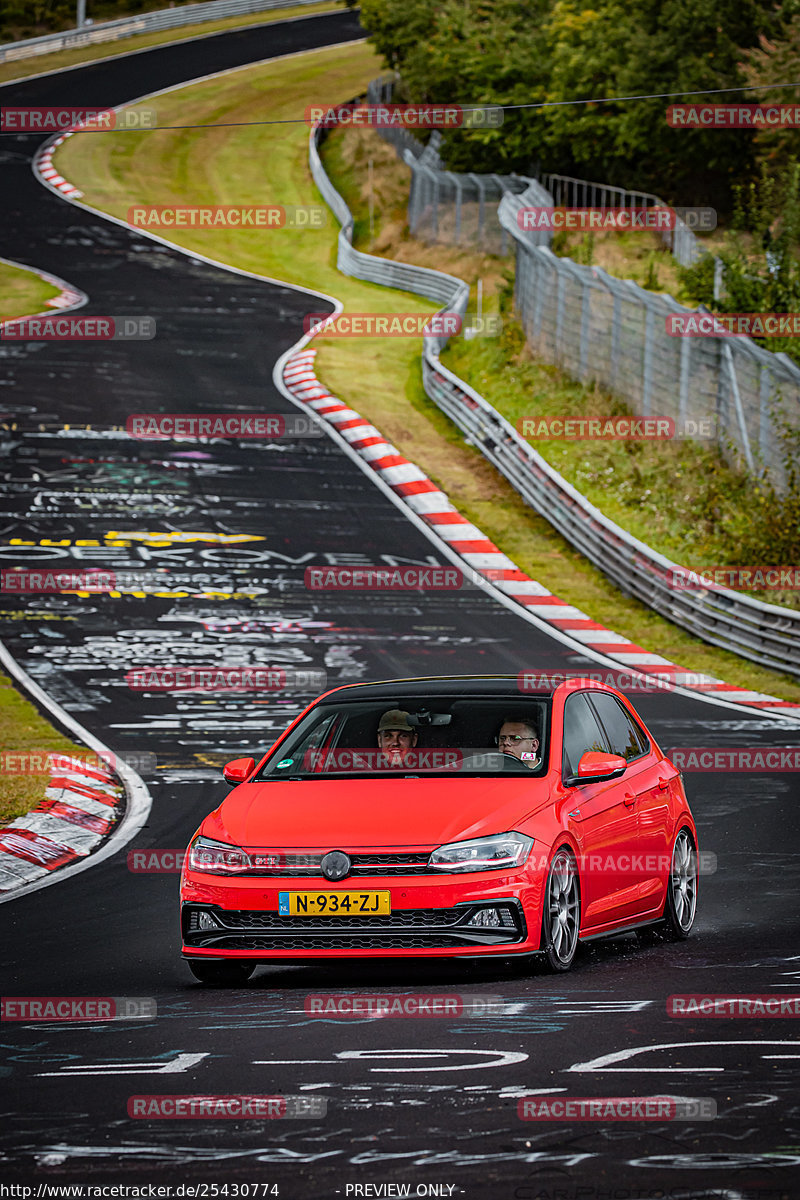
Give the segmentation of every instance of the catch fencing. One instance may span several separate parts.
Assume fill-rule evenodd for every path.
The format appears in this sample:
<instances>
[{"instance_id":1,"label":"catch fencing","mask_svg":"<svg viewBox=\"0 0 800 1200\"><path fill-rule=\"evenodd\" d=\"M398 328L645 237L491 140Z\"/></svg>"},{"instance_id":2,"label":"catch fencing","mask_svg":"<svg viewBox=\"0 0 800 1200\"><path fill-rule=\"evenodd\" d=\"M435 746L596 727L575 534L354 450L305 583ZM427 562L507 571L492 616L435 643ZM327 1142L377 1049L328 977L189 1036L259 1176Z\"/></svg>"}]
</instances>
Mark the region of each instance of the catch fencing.
<instances>
[{"instance_id":1,"label":"catch fencing","mask_svg":"<svg viewBox=\"0 0 800 1200\"><path fill-rule=\"evenodd\" d=\"M625 399L637 416L662 415L674 419L680 429L702 428L699 422L708 422L722 448L741 457L751 472L763 465L779 487L785 482L782 422L800 430L800 368L784 354L774 354L744 337L677 337L667 332L667 317L692 312L670 296L645 290L631 281L612 277L599 267L582 265L555 255L520 228L517 215L520 208L540 202L531 191L518 196L506 194L499 206L499 219L516 242L515 304L532 351L584 382L595 382Z\"/></svg>"},{"instance_id":2,"label":"catch fencing","mask_svg":"<svg viewBox=\"0 0 800 1200\"><path fill-rule=\"evenodd\" d=\"M665 201L652 193L628 190L612 185L587 181L557 174L547 173L539 176L539 182L552 195L555 206L603 208L609 207L626 208L669 208ZM680 264L686 266L691 265L705 253L702 243L681 218L677 217L672 229L654 231Z\"/></svg>"},{"instance_id":3,"label":"catch fencing","mask_svg":"<svg viewBox=\"0 0 800 1200\"><path fill-rule=\"evenodd\" d=\"M119 40L142 34L275 9L301 7L318 2L318 0L207 0L202 3L144 13L97 24L88 24L78 28L9 43L0 44L0 63L8 63L68 49L76 49Z\"/></svg>"},{"instance_id":4,"label":"catch fencing","mask_svg":"<svg viewBox=\"0 0 800 1200\"><path fill-rule=\"evenodd\" d=\"M440 154L441 134L435 130L425 147L410 134L380 129L381 135L393 142L412 172L408 206L409 231L426 240L473 246L501 255L512 245L516 248L515 302L529 345L540 358L559 366L582 382L599 384L624 399L636 415L672 417L681 429L712 429L718 445L728 457L739 457L753 473L763 468L779 490L786 485L784 427L800 430L800 368L787 355L766 350L745 337L679 337L667 333L667 316L693 312L670 296L609 275L599 266L585 266L550 252L551 232L521 229L516 218L520 208L557 206L641 208L666 206L659 196L555 174L543 174L536 180L518 176L459 174L445 170ZM704 253L702 243L680 218L673 229L658 232L679 262L689 265ZM396 92L398 80L393 76L374 79L367 94L370 101L389 101Z\"/></svg>"},{"instance_id":5,"label":"catch fencing","mask_svg":"<svg viewBox=\"0 0 800 1200\"><path fill-rule=\"evenodd\" d=\"M625 592L704 640L800 679L800 612L765 603L723 587L709 591L681 590L672 586L672 573L683 569L610 521L546 462L482 396L441 363L440 355L447 338L423 338L422 372L425 391L536 511L542 514L573 545ZM310 132L309 159L313 179L342 226L338 241L338 267L345 275L430 297L444 305L443 311L465 315L469 296L468 285L452 275L363 253L352 246L353 215L326 174L318 151L324 131L317 127ZM534 247L535 251L549 253L545 247ZM503 204L519 199L508 195Z\"/></svg>"}]
</instances>

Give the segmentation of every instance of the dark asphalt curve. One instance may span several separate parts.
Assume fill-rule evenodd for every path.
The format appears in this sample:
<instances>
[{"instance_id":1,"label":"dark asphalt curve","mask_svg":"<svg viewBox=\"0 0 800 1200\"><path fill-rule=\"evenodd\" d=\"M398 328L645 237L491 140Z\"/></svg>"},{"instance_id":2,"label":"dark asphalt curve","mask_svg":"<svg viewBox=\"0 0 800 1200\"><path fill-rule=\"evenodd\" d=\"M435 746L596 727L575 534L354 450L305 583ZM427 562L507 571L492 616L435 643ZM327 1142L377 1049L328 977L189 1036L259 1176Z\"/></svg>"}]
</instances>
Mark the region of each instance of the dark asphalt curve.
<instances>
[{"instance_id":1,"label":"dark asphalt curve","mask_svg":"<svg viewBox=\"0 0 800 1200\"><path fill-rule=\"evenodd\" d=\"M797 1195L800 1133L792 1020L668 1019L665 998L673 993L793 993L800 982L797 903L798 787L792 774L686 775L704 847L718 855L718 871L703 880L697 931L686 944L639 947L631 936L586 948L569 977L447 964L262 968L246 990L210 992L194 984L178 956L177 876L129 871L128 850L183 847L201 819L225 794L217 764L265 745L309 696L297 690L264 696L203 696L133 691L124 678L132 668L171 665L258 665L326 670L329 683L407 675L575 667L582 658L480 591L347 598L304 590L303 568L325 562L443 562L432 545L327 437L231 444L134 442L109 430L133 412L295 412L271 384L272 364L298 337L309 300L301 293L212 268L68 204L37 184L29 169L37 138L2 138L0 254L54 272L89 294L87 312L156 316L159 337L142 343L0 345L4 369L0 557L3 565L52 565L160 572L169 596L2 597L0 633L20 663L51 696L117 752L155 754L150 822L125 851L73 878L3 905L2 990L5 996L152 996L158 1003L156 1020L80 1025L3 1024L2 1179L30 1184L204 1184L209 1197L249 1182L283 1197L386 1195L389 1183L411 1194L585 1200L726 1195L749 1199ZM275 25L156 50L0 89L2 104L110 104L241 63L352 38L360 32L352 14ZM537 1090L568 1096L670 1095L711 1098L719 1109L715 1122L525 1124L516 1117L518 1096ZM675 695L641 698L639 708L664 746L783 746L797 739L792 727ZM503 996L503 1013L475 1018L330 1022L305 1017L304 998L310 991L354 990ZM126 1103L133 1094L305 1094L328 1100L325 1119L162 1121L128 1119Z\"/></svg>"}]
</instances>

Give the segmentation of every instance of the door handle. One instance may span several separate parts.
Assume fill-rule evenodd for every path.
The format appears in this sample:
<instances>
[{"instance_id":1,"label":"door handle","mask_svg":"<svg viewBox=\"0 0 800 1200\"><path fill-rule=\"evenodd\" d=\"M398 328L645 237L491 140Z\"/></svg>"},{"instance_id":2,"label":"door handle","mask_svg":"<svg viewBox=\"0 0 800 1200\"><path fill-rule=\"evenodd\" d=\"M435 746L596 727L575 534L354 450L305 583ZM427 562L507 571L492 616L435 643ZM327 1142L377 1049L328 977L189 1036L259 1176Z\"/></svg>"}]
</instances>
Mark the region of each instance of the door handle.
<instances>
[{"instance_id":1,"label":"door handle","mask_svg":"<svg viewBox=\"0 0 800 1200\"><path fill-rule=\"evenodd\" d=\"M637 797L636 795L629 792L626 792L623 796L623 802L627 807L631 807L635 804Z\"/></svg>"},{"instance_id":2,"label":"door handle","mask_svg":"<svg viewBox=\"0 0 800 1200\"><path fill-rule=\"evenodd\" d=\"M659 778L658 782L658 786L660 790L666 790L669 788L670 782L669 778Z\"/></svg>"}]
</instances>

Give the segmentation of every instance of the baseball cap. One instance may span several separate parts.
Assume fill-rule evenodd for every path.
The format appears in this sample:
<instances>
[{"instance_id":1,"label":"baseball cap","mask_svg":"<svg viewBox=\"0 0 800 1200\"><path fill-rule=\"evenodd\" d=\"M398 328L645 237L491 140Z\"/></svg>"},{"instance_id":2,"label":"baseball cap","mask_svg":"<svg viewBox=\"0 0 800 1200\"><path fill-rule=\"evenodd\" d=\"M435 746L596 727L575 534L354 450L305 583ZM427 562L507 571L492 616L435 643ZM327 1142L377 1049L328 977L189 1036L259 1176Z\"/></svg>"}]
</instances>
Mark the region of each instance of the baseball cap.
<instances>
[{"instance_id":1,"label":"baseball cap","mask_svg":"<svg viewBox=\"0 0 800 1200\"><path fill-rule=\"evenodd\" d=\"M415 731L413 726L409 722L409 713L405 711L397 709L387 711L381 716L378 727L378 732L390 730L398 730L410 732Z\"/></svg>"}]
</instances>

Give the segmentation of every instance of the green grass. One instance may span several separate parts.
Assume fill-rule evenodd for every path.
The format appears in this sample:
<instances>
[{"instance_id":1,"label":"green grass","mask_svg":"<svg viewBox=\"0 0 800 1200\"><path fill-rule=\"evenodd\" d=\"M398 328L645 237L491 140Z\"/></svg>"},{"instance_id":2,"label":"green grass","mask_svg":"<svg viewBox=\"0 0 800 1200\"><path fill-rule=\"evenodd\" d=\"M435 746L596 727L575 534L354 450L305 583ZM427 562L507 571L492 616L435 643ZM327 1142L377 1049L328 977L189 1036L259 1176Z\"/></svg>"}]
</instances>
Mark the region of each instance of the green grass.
<instances>
[{"instance_id":1,"label":"green grass","mask_svg":"<svg viewBox=\"0 0 800 1200\"><path fill-rule=\"evenodd\" d=\"M0 83L41 73L78 65L176 41L195 38L210 34L271 23L293 17L332 11L341 11L345 7L341 0L320 0L320 3L301 7L271 10L262 14L254 13L135 36L116 42L102 43L77 49L60 51L14 62L0 64ZM140 14L131 14L132 20Z\"/></svg>"},{"instance_id":2,"label":"green grass","mask_svg":"<svg viewBox=\"0 0 800 1200\"><path fill-rule=\"evenodd\" d=\"M38 712L33 705L16 690L8 677L0 674L0 724L3 730L1 752L34 752L37 756L52 753L86 757L89 753L85 747L71 741L56 731ZM33 809L44 797L50 778L49 774L37 775L17 774L0 768L0 827Z\"/></svg>"},{"instance_id":3,"label":"green grass","mask_svg":"<svg viewBox=\"0 0 800 1200\"><path fill-rule=\"evenodd\" d=\"M34 272L0 262L0 321L9 320L13 318L32 314L47 310L46 302L59 294L60 289L47 282Z\"/></svg>"},{"instance_id":4,"label":"green grass","mask_svg":"<svg viewBox=\"0 0 800 1200\"><path fill-rule=\"evenodd\" d=\"M318 372L330 389L370 420L449 494L454 504L528 572L556 594L632 640L690 669L719 677L735 685L800 702L800 684L700 642L635 601L627 599L532 510L427 398L421 386L418 338L366 339L316 339ZM58 170L83 190L87 203L124 218L130 203L307 203L321 200L308 173L306 126L280 125L74 136L57 151ZM173 91L158 101L159 122L254 121L267 111L271 117L297 116L313 96L340 101L359 94L381 66L371 47L361 44L292 57ZM496 308L507 264L490 256L412 242L407 235L401 197L409 174L392 149L368 130L330 137L325 148L325 163L358 219L358 231L367 231L366 161L372 157L379 213L372 250L386 256L451 270L471 281L483 278L487 308ZM175 230L169 240L233 265L338 295L350 312L433 311L436 306L414 297L347 278L336 271L336 226L332 217L323 231ZM496 348L471 342L478 355L492 355Z\"/></svg>"}]
</instances>

